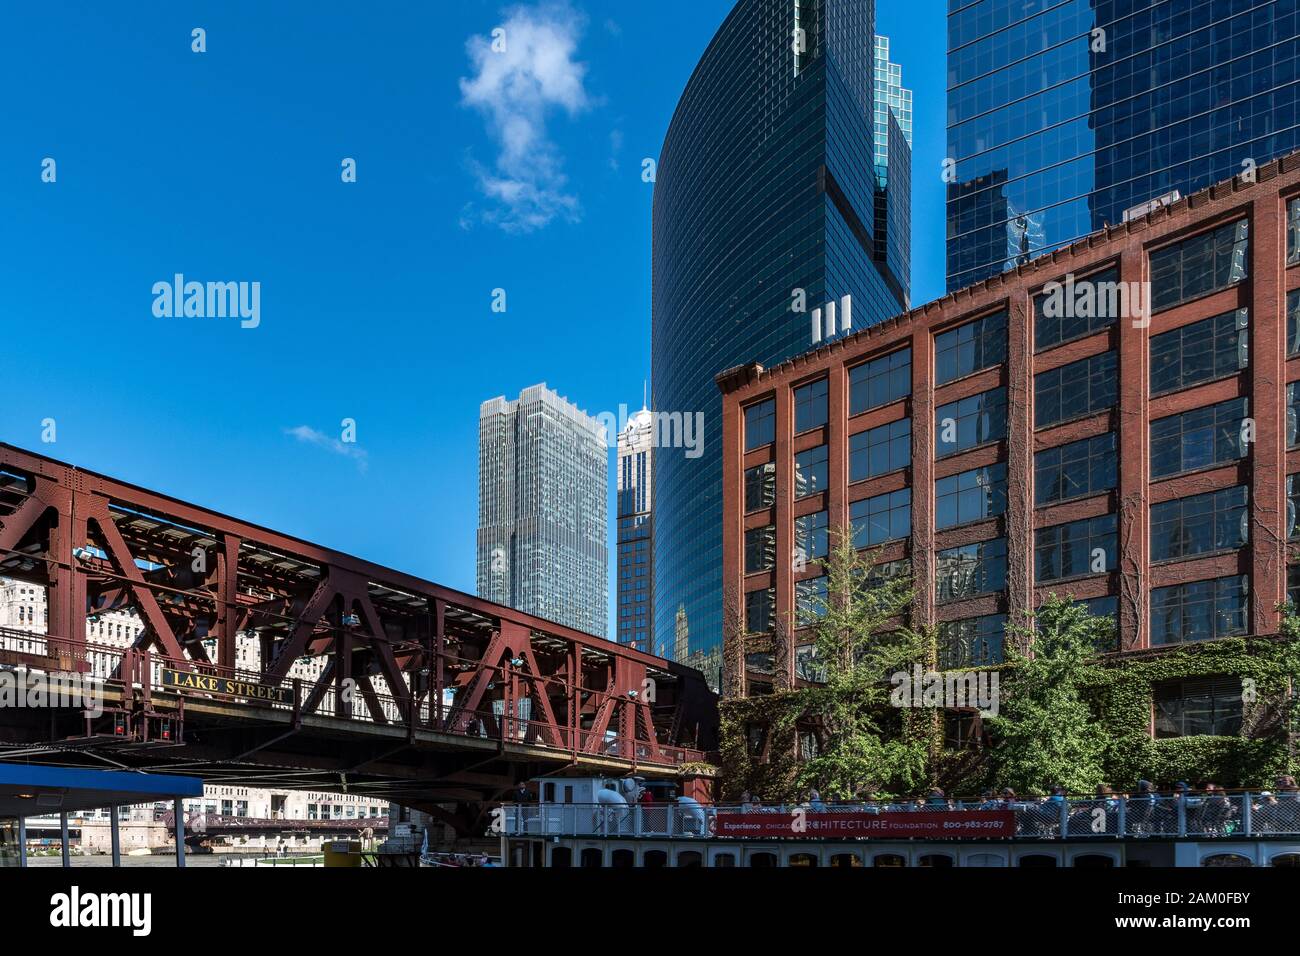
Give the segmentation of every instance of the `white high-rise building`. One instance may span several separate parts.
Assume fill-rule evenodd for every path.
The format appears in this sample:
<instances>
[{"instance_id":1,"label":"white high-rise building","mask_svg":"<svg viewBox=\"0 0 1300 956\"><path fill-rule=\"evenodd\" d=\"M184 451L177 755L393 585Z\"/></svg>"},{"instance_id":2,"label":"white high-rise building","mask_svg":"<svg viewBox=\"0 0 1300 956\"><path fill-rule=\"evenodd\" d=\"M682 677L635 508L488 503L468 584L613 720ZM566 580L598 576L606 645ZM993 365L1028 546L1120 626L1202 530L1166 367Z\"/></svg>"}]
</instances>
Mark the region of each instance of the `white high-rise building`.
<instances>
[{"instance_id":1,"label":"white high-rise building","mask_svg":"<svg viewBox=\"0 0 1300 956\"><path fill-rule=\"evenodd\" d=\"M631 417L618 437L617 518L617 641L651 653L653 619L653 504L652 483L655 436L654 416L644 408Z\"/></svg>"},{"instance_id":2,"label":"white high-rise building","mask_svg":"<svg viewBox=\"0 0 1300 956\"><path fill-rule=\"evenodd\" d=\"M483 403L480 410L479 469L479 517L477 537L477 594L483 598L604 638L608 630L607 527L608 450L604 426L543 384L524 389L516 401L498 397Z\"/></svg>"}]
</instances>

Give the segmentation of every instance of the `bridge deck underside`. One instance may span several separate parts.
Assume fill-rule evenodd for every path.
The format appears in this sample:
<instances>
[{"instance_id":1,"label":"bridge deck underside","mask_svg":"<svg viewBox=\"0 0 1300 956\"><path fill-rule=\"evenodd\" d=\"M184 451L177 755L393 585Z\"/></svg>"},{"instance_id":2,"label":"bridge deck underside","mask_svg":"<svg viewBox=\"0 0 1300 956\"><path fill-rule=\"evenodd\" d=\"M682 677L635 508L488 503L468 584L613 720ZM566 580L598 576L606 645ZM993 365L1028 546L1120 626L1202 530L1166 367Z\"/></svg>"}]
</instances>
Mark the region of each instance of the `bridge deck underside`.
<instances>
[{"instance_id":1,"label":"bridge deck underside","mask_svg":"<svg viewBox=\"0 0 1300 956\"><path fill-rule=\"evenodd\" d=\"M183 744L122 742L109 735L85 735L85 719L78 711L8 711L0 728L0 759L97 768L109 767L203 777L208 783L273 788L339 790L401 802L496 801L526 779L571 768L577 773L623 775L634 771L643 776L673 776L675 769L658 766L635 766L631 761L596 755L574 755L529 745L427 731L370 725L327 717L305 718L296 729L290 713L251 710L243 705L187 701ZM169 701L154 701L165 712Z\"/></svg>"}]
</instances>

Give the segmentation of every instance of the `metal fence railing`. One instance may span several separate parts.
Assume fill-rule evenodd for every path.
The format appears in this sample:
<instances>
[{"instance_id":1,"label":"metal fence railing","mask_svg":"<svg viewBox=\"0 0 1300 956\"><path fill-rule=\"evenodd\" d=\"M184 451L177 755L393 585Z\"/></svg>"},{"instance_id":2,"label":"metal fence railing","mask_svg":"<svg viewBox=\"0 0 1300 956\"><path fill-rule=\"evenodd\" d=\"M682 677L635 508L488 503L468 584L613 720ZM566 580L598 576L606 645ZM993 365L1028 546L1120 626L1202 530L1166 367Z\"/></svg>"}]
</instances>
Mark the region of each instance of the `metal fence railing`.
<instances>
[{"instance_id":1,"label":"metal fence railing","mask_svg":"<svg viewBox=\"0 0 1300 956\"><path fill-rule=\"evenodd\" d=\"M774 817L801 818L811 823L798 835L792 827L790 837L816 835L818 825L841 815L882 814L893 815L944 811L960 819L960 814L1010 810L1014 819L1014 839L1034 840L1148 838L1242 838L1279 836L1300 837L1300 792L1218 792L1213 794L1180 796L1155 795L1091 797L980 803L953 801L920 805L916 803L873 803L757 806L753 805L645 804L503 804L503 825L506 836L546 836L697 837L714 835L718 814L755 814L755 823ZM779 829L769 825L760 829L766 840Z\"/></svg>"},{"instance_id":2,"label":"metal fence railing","mask_svg":"<svg viewBox=\"0 0 1300 956\"><path fill-rule=\"evenodd\" d=\"M200 812L186 815L184 820L185 830L189 833L201 833L220 830L232 830L249 831L262 830L275 832L313 830L335 830L350 832L368 828L379 831L387 831L389 824L388 817L331 817L327 819L312 817L303 819L278 817L274 818L261 818ZM174 829L175 815L171 810L162 814L162 821L167 828Z\"/></svg>"},{"instance_id":3,"label":"metal fence railing","mask_svg":"<svg viewBox=\"0 0 1300 956\"><path fill-rule=\"evenodd\" d=\"M673 837L701 837L710 835L710 822L708 808L699 807L689 808L676 805L653 805L547 804L535 805L517 804L505 806L505 827L506 835L569 836Z\"/></svg>"}]
</instances>

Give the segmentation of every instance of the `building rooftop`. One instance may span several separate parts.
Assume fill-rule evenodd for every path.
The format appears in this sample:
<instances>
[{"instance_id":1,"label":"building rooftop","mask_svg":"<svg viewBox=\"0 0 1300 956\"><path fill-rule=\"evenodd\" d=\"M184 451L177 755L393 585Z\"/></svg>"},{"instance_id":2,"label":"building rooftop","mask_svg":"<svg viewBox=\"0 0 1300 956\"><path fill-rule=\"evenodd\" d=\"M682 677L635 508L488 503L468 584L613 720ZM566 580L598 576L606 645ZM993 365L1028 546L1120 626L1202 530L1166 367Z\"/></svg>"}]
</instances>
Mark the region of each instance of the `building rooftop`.
<instances>
[{"instance_id":1,"label":"building rooftop","mask_svg":"<svg viewBox=\"0 0 1300 956\"><path fill-rule=\"evenodd\" d=\"M721 392L727 393L780 372L803 365L814 365L831 352L863 343L901 325L942 312L952 306L968 302L1042 272L1044 280L1056 277L1060 266L1114 240L1142 233L1157 225L1186 217L1209 203L1237 193L1247 199L1252 191L1266 188L1265 184L1281 175L1300 169L1300 150L1256 168L1251 179L1244 174L1220 182L1125 222L1107 226L1068 245L1043 254L1016 267L930 301L846 336L831 341L769 368L755 362L725 369L714 377Z\"/></svg>"}]
</instances>

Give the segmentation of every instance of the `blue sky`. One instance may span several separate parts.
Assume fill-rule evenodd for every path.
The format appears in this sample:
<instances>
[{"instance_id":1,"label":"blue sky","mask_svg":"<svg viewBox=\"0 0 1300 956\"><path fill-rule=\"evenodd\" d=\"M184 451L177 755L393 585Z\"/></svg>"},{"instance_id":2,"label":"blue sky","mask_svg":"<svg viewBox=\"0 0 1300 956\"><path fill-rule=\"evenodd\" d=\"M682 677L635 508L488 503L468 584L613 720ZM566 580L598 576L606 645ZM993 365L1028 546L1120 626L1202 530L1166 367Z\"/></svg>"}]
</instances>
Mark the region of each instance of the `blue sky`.
<instances>
[{"instance_id":1,"label":"blue sky","mask_svg":"<svg viewBox=\"0 0 1300 956\"><path fill-rule=\"evenodd\" d=\"M677 98L732 0L587 1L515 6L472 2L272 4L260 2L6 5L0 9L0 87L6 90L0 169L0 320L4 333L0 439L473 592L478 408L481 401L543 380L592 414L638 405L649 370L651 186L641 180L642 159L656 156ZM915 94L913 302L922 302L943 292L944 7L938 0L880 3L876 19ZM190 280L260 282L260 326L242 330L238 319L157 318L152 287L178 273ZM505 25L509 61L478 51ZM338 443L344 418L356 421L356 444ZM357 182L341 182L342 159L356 159ZM206 53L191 51L195 27L206 30ZM56 442L42 444L44 419L56 420ZM491 310L495 289L506 290L506 313ZM55 160L55 183L41 182L45 158Z\"/></svg>"}]
</instances>

